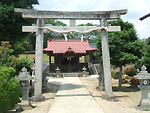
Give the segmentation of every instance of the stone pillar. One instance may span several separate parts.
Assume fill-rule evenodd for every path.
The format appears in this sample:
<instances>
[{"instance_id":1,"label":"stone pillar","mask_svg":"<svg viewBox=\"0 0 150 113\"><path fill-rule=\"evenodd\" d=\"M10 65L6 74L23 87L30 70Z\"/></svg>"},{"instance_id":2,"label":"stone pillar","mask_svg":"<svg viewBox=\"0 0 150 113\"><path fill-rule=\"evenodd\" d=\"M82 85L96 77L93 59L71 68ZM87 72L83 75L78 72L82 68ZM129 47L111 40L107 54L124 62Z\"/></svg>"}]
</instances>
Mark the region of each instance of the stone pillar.
<instances>
[{"instance_id":1,"label":"stone pillar","mask_svg":"<svg viewBox=\"0 0 150 113\"><path fill-rule=\"evenodd\" d=\"M34 95L33 100L38 100L36 101L41 100L43 99L42 94L42 65L43 49L43 41L44 29L39 27L43 27L44 25L44 20L42 19L37 19L37 25L38 29L37 27L36 38L36 44L35 59L35 72L34 87Z\"/></svg>"},{"instance_id":2,"label":"stone pillar","mask_svg":"<svg viewBox=\"0 0 150 113\"><path fill-rule=\"evenodd\" d=\"M76 26L76 20L74 19L70 19L70 26Z\"/></svg>"},{"instance_id":3,"label":"stone pillar","mask_svg":"<svg viewBox=\"0 0 150 113\"><path fill-rule=\"evenodd\" d=\"M104 90L105 89L104 80L104 74L103 67L103 63L104 62L100 61L100 68L99 79L98 77L99 83L98 87L100 90Z\"/></svg>"},{"instance_id":4,"label":"stone pillar","mask_svg":"<svg viewBox=\"0 0 150 113\"><path fill-rule=\"evenodd\" d=\"M108 33L106 29L102 29L101 32L102 51L103 63L104 75L105 91L105 95L104 93L103 98L108 100L116 98L115 97L115 96L112 92L112 80L110 66L110 56L109 52L108 37ZM102 19L101 22L101 27L107 27L107 23L105 22L108 22L104 19Z\"/></svg>"}]
</instances>

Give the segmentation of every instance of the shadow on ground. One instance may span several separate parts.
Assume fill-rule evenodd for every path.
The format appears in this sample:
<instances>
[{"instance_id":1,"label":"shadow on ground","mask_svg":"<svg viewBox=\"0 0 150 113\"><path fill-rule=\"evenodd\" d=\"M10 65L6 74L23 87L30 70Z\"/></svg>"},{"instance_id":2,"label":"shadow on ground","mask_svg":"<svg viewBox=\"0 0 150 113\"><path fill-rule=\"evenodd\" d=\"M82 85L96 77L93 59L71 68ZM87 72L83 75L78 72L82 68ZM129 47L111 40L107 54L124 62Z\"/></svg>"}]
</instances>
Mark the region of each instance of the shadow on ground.
<instances>
[{"instance_id":1,"label":"shadow on ground","mask_svg":"<svg viewBox=\"0 0 150 113\"><path fill-rule=\"evenodd\" d=\"M56 97L68 97L73 96L71 97L76 96L92 96L89 94L70 94L68 95L56 95Z\"/></svg>"},{"instance_id":2,"label":"shadow on ground","mask_svg":"<svg viewBox=\"0 0 150 113\"><path fill-rule=\"evenodd\" d=\"M83 85L71 84L63 84L60 88L59 90L70 90L74 89L83 88L84 86Z\"/></svg>"},{"instance_id":3,"label":"shadow on ground","mask_svg":"<svg viewBox=\"0 0 150 113\"><path fill-rule=\"evenodd\" d=\"M141 90L136 86L122 86L122 88L116 87L118 86L113 86L113 91L115 92L119 92L117 91L122 92L136 92Z\"/></svg>"}]
</instances>

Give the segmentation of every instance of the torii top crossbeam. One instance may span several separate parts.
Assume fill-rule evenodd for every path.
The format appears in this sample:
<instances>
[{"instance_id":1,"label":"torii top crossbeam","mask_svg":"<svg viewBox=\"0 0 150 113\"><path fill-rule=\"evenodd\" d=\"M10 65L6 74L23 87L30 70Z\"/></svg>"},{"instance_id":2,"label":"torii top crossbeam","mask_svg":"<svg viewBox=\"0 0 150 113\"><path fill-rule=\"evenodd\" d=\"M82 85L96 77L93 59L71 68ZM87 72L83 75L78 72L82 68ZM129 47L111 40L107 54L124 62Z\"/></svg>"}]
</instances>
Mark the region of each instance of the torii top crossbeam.
<instances>
[{"instance_id":1,"label":"torii top crossbeam","mask_svg":"<svg viewBox=\"0 0 150 113\"><path fill-rule=\"evenodd\" d=\"M23 18L43 18L43 19L47 18L52 19L67 19L84 20L99 20L103 18L108 19L115 19L120 18L120 15L123 15L127 13L127 9L120 10L104 11L51 11L37 10L29 9L15 8L14 10L15 12L22 13Z\"/></svg>"}]
</instances>

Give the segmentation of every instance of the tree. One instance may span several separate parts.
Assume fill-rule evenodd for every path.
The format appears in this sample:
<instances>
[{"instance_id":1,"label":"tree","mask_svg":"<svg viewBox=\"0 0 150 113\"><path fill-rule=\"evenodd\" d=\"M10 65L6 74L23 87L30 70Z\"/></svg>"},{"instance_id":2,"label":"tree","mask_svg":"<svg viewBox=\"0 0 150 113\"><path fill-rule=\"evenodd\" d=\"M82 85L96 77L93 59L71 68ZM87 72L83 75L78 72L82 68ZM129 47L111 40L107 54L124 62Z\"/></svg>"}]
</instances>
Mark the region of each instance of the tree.
<instances>
[{"instance_id":1,"label":"tree","mask_svg":"<svg viewBox=\"0 0 150 113\"><path fill-rule=\"evenodd\" d=\"M43 44L45 49L47 46L47 40L50 38L64 38L64 35L62 33L58 33L50 31L50 32L44 34L44 42L43 40L44 43ZM66 26L66 24L60 21L58 21L51 19L46 19L45 22L45 24L55 26ZM35 41L33 41L34 43L35 45Z\"/></svg>"},{"instance_id":2,"label":"tree","mask_svg":"<svg viewBox=\"0 0 150 113\"><path fill-rule=\"evenodd\" d=\"M147 38L145 42L144 55L142 59L142 63L141 64L146 66L147 68L147 70L150 74L150 36L148 39Z\"/></svg>"},{"instance_id":3,"label":"tree","mask_svg":"<svg viewBox=\"0 0 150 113\"><path fill-rule=\"evenodd\" d=\"M130 22L125 22L121 19L120 19L113 21L109 21L108 24L111 24L113 26L121 26L121 32L117 32L113 33L111 32L108 34L109 40L110 58L111 58L110 60L112 65L116 65L115 66L120 68L120 72L119 83L119 88L121 88L122 78L122 66L125 66L127 64L134 63L139 60L142 56L142 47L143 43L141 42L137 36L136 30L135 29L133 25L134 24L128 23ZM97 41L97 46L100 50L99 53L96 54L101 55L102 51L101 46L101 38L99 37Z\"/></svg>"},{"instance_id":4,"label":"tree","mask_svg":"<svg viewBox=\"0 0 150 113\"><path fill-rule=\"evenodd\" d=\"M0 51L0 65L6 64L7 66L8 62L10 64L11 55L14 50L10 48L11 46L8 41L3 41L1 42Z\"/></svg>"},{"instance_id":5,"label":"tree","mask_svg":"<svg viewBox=\"0 0 150 113\"><path fill-rule=\"evenodd\" d=\"M95 32L94 31L84 34L83 35L84 37L89 39L89 42L94 43L96 43L96 39L98 35L98 32ZM86 23L88 24L81 24L77 26L94 26L94 24L90 23ZM96 24L95 26L97 26Z\"/></svg>"},{"instance_id":6,"label":"tree","mask_svg":"<svg viewBox=\"0 0 150 113\"><path fill-rule=\"evenodd\" d=\"M34 7L31 5L36 4L38 4L38 0L12 0L14 1L10 0L1 0L0 3L0 30L1 28L0 33L0 41L10 41L11 44L14 50L16 49L15 46L16 48L16 43L22 43L24 38L27 37L28 37L29 34L27 33L22 33L22 29L21 29L23 25L28 25L32 23L33 22L29 19L25 20L26 19L23 19L21 15L14 12L14 8L28 8L32 9ZM20 49L21 50L22 46Z\"/></svg>"}]
</instances>

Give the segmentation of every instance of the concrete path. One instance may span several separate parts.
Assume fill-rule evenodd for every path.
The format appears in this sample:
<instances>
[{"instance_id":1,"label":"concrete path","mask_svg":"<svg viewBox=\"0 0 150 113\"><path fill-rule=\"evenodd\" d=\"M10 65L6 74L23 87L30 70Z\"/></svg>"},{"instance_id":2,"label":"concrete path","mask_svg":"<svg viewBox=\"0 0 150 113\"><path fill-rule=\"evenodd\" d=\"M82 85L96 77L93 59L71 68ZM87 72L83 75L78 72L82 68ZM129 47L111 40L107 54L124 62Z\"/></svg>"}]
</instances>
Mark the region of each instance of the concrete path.
<instances>
[{"instance_id":1,"label":"concrete path","mask_svg":"<svg viewBox=\"0 0 150 113\"><path fill-rule=\"evenodd\" d=\"M78 77L66 77L63 79L59 80L59 81L61 85L57 93L53 104L49 111L49 113L104 113L99 107L95 100L94 99L87 90L82 84L79 79Z\"/></svg>"}]
</instances>

